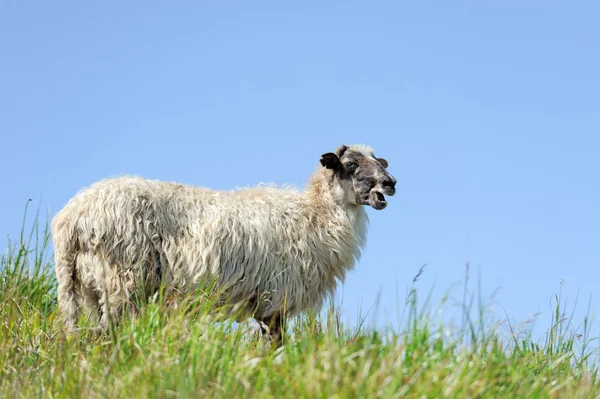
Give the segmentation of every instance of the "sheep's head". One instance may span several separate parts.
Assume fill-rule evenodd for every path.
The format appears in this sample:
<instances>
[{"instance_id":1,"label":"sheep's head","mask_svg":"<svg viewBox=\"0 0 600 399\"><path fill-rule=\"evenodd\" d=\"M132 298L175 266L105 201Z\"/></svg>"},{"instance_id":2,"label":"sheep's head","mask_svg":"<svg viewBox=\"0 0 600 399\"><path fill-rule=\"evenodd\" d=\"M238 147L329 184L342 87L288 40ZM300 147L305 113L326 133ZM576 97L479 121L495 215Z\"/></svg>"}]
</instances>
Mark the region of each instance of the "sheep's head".
<instances>
[{"instance_id":1,"label":"sheep's head","mask_svg":"<svg viewBox=\"0 0 600 399\"><path fill-rule=\"evenodd\" d=\"M385 159L375 157L372 149L363 145L341 146L336 152L323 154L320 162L324 167L333 171L334 186L333 186L335 199L349 204L369 205L378 210L383 209L388 205L384 195L391 196L395 194L396 179L386 170L388 163Z\"/></svg>"}]
</instances>

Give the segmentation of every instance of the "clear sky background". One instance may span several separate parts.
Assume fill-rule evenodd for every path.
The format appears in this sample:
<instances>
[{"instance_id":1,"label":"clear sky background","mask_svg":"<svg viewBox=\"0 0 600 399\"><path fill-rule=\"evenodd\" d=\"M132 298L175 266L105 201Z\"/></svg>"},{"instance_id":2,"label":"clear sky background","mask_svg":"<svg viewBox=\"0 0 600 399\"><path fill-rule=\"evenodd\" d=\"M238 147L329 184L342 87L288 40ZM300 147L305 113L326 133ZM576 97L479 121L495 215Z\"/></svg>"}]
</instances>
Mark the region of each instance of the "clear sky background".
<instances>
[{"instance_id":1,"label":"clear sky background","mask_svg":"<svg viewBox=\"0 0 600 399\"><path fill-rule=\"evenodd\" d=\"M17 236L25 203L31 197L44 213L55 214L79 189L105 177L130 174L222 189L268 182L304 187L321 154L348 143L367 143L390 162L389 170L398 180L398 192L384 211L368 210L371 225L365 254L340 291L344 318L355 321L359 307L366 313L380 295L378 322L395 321L407 288L422 264L428 264L417 286L423 296L434 286L433 302L463 277L467 261L474 275L479 270L485 298L498 289L494 307L499 319L506 313L518 323L541 311L539 323L546 326L551 316L551 295L561 290L572 305L579 293L578 320L592 295L592 310L599 314L600 260L600 4L590 1L401 2L264 1L224 2L102 2L18 1L0 3L0 224L2 248L6 248L6 235ZM463 292L458 286L453 297L459 301Z\"/></svg>"}]
</instances>

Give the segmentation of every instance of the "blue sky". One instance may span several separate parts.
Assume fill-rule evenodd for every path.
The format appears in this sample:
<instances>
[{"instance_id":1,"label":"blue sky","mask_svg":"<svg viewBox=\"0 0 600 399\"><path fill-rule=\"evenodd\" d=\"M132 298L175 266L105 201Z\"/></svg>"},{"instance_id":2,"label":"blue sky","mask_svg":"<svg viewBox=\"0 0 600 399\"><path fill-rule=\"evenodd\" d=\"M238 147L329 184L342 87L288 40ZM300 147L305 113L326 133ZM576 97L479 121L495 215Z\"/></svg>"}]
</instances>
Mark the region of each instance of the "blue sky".
<instances>
[{"instance_id":1,"label":"blue sky","mask_svg":"<svg viewBox=\"0 0 600 399\"><path fill-rule=\"evenodd\" d=\"M485 297L498 290L495 309L501 319L505 312L518 322L542 311L540 324L547 325L552 294L560 291L573 304L579 291L579 316L585 313L588 299L598 290L600 278L600 98L599 5L594 2L330 2L42 2L4 1L0 7L0 118L1 150L0 244L6 248L6 235L17 236L26 199L53 215L81 188L108 176L131 174L222 189L268 182L304 186L322 154L342 144L367 143L390 162L390 170L398 180L398 193L383 212L368 210L372 223L364 256L343 287L343 316L354 321L359 308L366 312L379 297L379 322L396 320L397 305L421 265L428 264L417 286L425 295L434 285L434 301L464 277L465 263L480 273ZM592 297L592 310L600 315L600 299Z\"/></svg>"}]
</instances>

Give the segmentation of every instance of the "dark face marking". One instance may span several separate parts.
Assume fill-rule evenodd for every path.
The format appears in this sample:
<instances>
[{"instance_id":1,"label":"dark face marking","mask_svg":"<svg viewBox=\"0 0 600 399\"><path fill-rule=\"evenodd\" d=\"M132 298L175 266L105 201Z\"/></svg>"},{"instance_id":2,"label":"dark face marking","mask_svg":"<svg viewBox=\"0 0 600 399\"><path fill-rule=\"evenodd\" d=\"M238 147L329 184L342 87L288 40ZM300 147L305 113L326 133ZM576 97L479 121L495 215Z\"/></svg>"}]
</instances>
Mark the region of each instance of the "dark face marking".
<instances>
[{"instance_id":1,"label":"dark face marking","mask_svg":"<svg viewBox=\"0 0 600 399\"><path fill-rule=\"evenodd\" d=\"M336 150L336 154L337 154L339 158L343 157L349 146L343 145L341 147Z\"/></svg>"},{"instance_id":2,"label":"dark face marking","mask_svg":"<svg viewBox=\"0 0 600 399\"><path fill-rule=\"evenodd\" d=\"M388 162L382 158L376 158L366 147L354 146L342 146L335 153L328 153L323 155L321 159L321 164L327 168L334 170L334 178L339 179L342 186L348 193L348 198L354 198L354 204L369 205L378 210L383 209L388 205L384 195L391 196L395 194L395 188L396 180L392 175L387 172Z\"/></svg>"}]
</instances>

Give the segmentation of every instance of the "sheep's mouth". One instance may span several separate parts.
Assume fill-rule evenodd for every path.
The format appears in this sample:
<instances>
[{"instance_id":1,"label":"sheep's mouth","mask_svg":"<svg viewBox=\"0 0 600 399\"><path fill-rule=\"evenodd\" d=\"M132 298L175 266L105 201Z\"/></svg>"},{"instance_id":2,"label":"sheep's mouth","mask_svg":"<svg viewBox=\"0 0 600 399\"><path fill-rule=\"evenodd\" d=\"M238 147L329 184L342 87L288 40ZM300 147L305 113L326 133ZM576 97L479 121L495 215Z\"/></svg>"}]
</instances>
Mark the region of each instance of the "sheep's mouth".
<instances>
[{"instance_id":1,"label":"sheep's mouth","mask_svg":"<svg viewBox=\"0 0 600 399\"><path fill-rule=\"evenodd\" d=\"M369 198L369 205L373 207L373 208L377 210L381 210L385 208L387 205L387 201L385 198L384 194L380 191L376 190L372 190L370 193Z\"/></svg>"}]
</instances>

